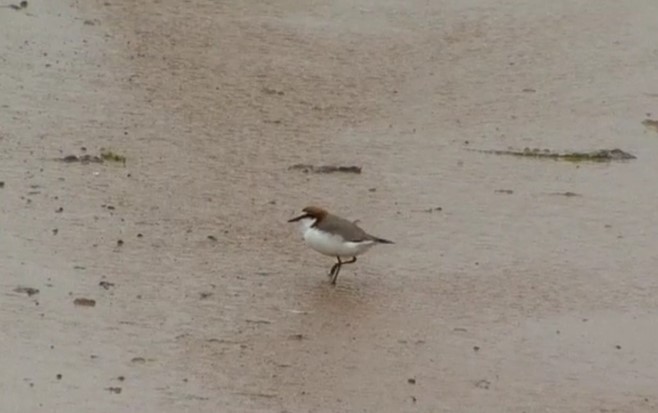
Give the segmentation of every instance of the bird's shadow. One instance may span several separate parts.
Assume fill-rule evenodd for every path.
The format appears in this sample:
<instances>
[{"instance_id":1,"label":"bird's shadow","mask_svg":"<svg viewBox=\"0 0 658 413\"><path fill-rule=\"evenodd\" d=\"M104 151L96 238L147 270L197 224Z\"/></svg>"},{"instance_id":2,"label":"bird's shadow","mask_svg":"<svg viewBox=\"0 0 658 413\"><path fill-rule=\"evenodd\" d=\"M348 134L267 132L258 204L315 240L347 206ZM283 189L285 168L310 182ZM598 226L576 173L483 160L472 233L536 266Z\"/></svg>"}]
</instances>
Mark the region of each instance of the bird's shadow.
<instances>
[{"instance_id":1,"label":"bird's shadow","mask_svg":"<svg viewBox=\"0 0 658 413\"><path fill-rule=\"evenodd\" d=\"M364 280L357 280L353 275L352 279L339 279L336 285L330 284L328 277L321 281L311 284L305 300L314 317L320 319L327 319L331 318L334 322L342 319L354 321L363 318L367 318L373 309L373 302L372 295L373 291L368 289L368 283Z\"/></svg>"}]
</instances>

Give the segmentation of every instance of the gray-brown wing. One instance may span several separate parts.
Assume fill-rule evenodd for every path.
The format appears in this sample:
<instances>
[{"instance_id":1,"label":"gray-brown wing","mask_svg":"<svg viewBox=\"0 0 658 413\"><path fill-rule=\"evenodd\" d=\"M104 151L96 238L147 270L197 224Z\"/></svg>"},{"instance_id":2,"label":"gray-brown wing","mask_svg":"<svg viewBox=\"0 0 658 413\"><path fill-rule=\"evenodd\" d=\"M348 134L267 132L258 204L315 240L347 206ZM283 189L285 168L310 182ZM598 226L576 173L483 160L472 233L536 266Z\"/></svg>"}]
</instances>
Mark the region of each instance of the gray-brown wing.
<instances>
[{"instance_id":1,"label":"gray-brown wing","mask_svg":"<svg viewBox=\"0 0 658 413\"><path fill-rule=\"evenodd\" d=\"M315 226L321 230L339 234L346 240L354 242L358 242L372 239L372 237L355 224L345 219L336 216L330 215Z\"/></svg>"}]
</instances>

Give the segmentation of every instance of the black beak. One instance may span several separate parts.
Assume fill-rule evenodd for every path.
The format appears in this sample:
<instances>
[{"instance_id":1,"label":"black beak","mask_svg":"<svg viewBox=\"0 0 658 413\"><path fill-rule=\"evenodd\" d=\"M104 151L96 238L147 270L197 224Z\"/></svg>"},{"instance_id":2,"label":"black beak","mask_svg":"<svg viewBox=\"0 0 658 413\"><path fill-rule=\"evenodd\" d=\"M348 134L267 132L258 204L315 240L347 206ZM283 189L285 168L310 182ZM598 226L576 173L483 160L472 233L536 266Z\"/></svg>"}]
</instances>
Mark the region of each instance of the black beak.
<instances>
[{"instance_id":1,"label":"black beak","mask_svg":"<svg viewBox=\"0 0 658 413\"><path fill-rule=\"evenodd\" d=\"M308 217L310 216L308 214L304 214L297 217L291 219L286 222L295 222Z\"/></svg>"}]
</instances>

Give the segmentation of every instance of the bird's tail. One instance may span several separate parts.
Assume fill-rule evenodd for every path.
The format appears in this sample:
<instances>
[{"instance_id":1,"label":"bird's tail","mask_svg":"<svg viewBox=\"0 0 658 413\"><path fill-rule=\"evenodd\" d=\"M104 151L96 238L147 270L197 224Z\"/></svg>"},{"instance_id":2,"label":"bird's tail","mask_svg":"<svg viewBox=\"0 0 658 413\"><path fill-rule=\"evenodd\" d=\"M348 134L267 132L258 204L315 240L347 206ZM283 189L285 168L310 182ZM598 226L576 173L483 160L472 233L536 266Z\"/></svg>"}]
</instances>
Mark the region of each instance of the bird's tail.
<instances>
[{"instance_id":1,"label":"bird's tail","mask_svg":"<svg viewBox=\"0 0 658 413\"><path fill-rule=\"evenodd\" d=\"M375 242L385 244L394 244L394 242L386 239L375 237L373 237Z\"/></svg>"}]
</instances>

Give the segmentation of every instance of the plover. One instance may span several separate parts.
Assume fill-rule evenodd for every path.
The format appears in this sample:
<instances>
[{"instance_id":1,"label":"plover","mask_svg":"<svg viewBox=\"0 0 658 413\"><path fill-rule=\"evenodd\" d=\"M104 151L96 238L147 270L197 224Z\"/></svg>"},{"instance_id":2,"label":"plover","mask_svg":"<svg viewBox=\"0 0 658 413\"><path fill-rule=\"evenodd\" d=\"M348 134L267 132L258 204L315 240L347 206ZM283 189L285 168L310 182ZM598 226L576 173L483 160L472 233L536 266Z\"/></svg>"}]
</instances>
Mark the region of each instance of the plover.
<instances>
[{"instance_id":1,"label":"plover","mask_svg":"<svg viewBox=\"0 0 658 413\"><path fill-rule=\"evenodd\" d=\"M291 222L300 222L305 243L316 251L328 256L336 257L338 262L333 265L328 275L331 279L331 284L335 284L342 265L356 262L357 256L366 252L376 244L393 244L392 241L370 235L356 224L338 216L331 214L324 209L316 206L308 206L303 209L303 214L287 221ZM351 258L346 261L340 259Z\"/></svg>"}]
</instances>

